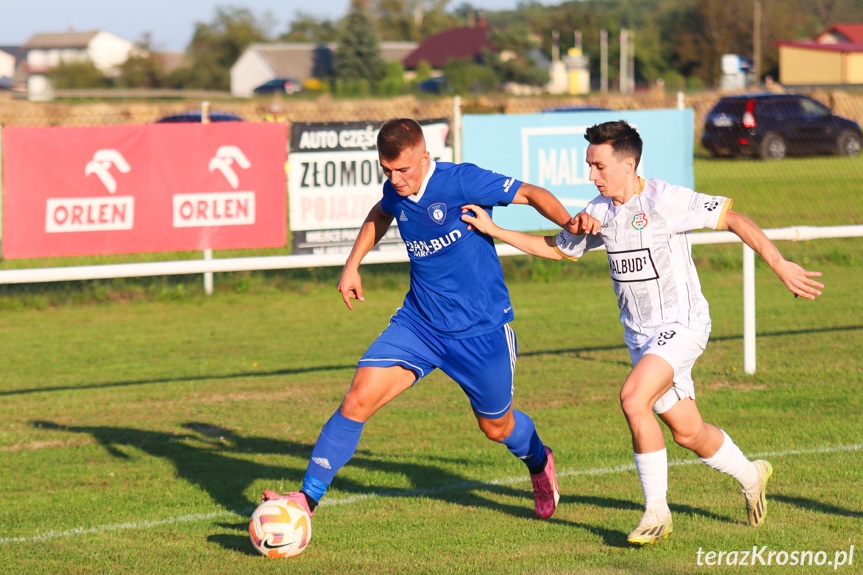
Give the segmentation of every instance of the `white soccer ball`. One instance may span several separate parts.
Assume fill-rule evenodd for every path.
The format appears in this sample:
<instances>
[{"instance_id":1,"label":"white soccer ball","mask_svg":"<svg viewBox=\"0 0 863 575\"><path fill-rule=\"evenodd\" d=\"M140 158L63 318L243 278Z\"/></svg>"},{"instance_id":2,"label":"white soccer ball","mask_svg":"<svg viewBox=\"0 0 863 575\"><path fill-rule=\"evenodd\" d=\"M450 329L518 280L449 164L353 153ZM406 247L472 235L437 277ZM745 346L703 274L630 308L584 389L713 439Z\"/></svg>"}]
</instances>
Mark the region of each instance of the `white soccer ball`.
<instances>
[{"instance_id":1,"label":"white soccer ball","mask_svg":"<svg viewBox=\"0 0 863 575\"><path fill-rule=\"evenodd\" d=\"M252 515L249 527L250 538L254 547L263 555L274 558L292 557L301 553L307 546L311 538L311 519L307 512L298 504L285 498L279 498L266 501L256 508Z\"/></svg>"}]
</instances>

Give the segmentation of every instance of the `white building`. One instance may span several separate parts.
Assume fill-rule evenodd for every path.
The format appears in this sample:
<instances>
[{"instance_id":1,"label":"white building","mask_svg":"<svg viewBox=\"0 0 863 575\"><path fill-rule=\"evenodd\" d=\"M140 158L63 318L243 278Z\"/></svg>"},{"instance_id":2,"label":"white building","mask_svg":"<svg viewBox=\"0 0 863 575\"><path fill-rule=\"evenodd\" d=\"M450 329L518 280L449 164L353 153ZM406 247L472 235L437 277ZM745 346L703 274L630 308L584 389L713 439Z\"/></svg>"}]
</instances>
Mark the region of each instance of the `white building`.
<instances>
[{"instance_id":1,"label":"white building","mask_svg":"<svg viewBox=\"0 0 863 575\"><path fill-rule=\"evenodd\" d=\"M230 73L232 95L239 97L251 97L255 87L275 78L291 78L302 82L311 78L323 78L332 70L334 54L337 48L337 44L293 43L258 43L248 47L232 67ZM414 42L380 42L381 57L387 62L401 61L419 46Z\"/></svg>"},{"instance_id":2,"label":"white building","mask_svg":"<svg viewBox=\"0 0 863 575\"><path fill-rule=\"evenodd\" d=\"M33 35L22 47L26 52L26 66L29 74L42 74L62 63L72 63L90 61L107 76L116 75L118 67L126 61L137 49L134 44L106 31L92 31L90 32L40 33Z\"/></svg>"},{"instance_id":3,"label":"white building","mask_svg":"<svg viewBox=\"0 0 863 575\"><path fill-rule=\"evenodd\" d=\"M16 58L14 55L0 47L0 87L11 87L16 70Z\"/></svg>"}]
</instances>

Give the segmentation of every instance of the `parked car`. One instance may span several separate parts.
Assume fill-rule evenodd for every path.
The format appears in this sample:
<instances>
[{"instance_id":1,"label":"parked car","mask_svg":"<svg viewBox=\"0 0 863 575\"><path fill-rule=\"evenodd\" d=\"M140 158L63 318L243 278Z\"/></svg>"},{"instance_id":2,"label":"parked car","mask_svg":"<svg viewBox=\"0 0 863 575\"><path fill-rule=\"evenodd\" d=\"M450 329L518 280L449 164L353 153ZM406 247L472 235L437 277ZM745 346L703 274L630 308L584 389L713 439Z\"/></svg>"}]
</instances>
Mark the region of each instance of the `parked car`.
<instances>
[{"instance_id":1,"label":"parked car","mask_svg":"<svg viewBox=\"0 0 863 575\"><path fill-rule=\"evenodd\" d=\"M572 112L581 112L604 111L611 111L607 108L588 104L583 105L572 105L542 109L542 113Z\"/></svg>"},{"instance_id":2,"label":"parked car","mask_svg":"<svg viewBox=\"0 0 863 575\"><path fill-rule=\"evenodd\" d=\"M303 88L302 84L299 80L290 78L275 78L260 85L253 90L255 95L282 94L294 94L302 92Z\"/></svg>"},{"instance_id":3,"label":"parked car","mask_svg":"<svg viewBox=\"0 0 863 575\"><path fill-rule=\"evenodd\" d=\"M195 111L188 111L170 115L159 119L154 123L200 123L202 120L202 112L199 110ZM229 112L209 111L209 122L228 122L245 121L241 117Z\"/></svg>"},{"instance_id":4,"label":"parked car","mask_svg":"<svg viewBox=\"0 0 863 575\"><path fill-rule=\"evenodd\" d=\"M714 156L735 156L742 155L755 156L767 159L779 159L787 155L809 155L829 153L845 156L856 156L860 153L863 134L857 122L836 115L826 106L806 96L795 94L779 94L767 93L728 96L721 98L706 116L701 143Z\"/></svg>"},{"instance_id":5,"label":"parked car","mask_svg":"<svg viewBox=\"0 0 863 575\"><path fill-rule=\"evenodd\" d=\"M429 78L417 84L416 88L420 93L435 94L444 94L449 93L450 89L444 76L438 76Z\"/></svg>"}]
</instances>

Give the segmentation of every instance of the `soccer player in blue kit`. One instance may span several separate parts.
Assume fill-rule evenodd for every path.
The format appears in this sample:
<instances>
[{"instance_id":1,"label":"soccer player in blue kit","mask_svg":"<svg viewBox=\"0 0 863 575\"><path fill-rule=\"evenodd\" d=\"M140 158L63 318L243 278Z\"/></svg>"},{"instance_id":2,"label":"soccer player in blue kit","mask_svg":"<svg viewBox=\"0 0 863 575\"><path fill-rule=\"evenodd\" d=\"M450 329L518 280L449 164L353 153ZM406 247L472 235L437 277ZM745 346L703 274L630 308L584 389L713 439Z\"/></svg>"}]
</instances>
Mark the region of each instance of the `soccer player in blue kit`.
<instances>
[{"instance_id":1,"label":"soccer player in blue kit","mask_svg":"<svg viewBox=\"0 0 863 575\"><path fill-rule=\"evenodd\" d=\"M564 207L548 190L471 165L436 162L429 156L421 127L414 119L391 119L382 125L377 140L379 160L388 181L383 184L383 197L369 212L344 267L337 287L349 309L353 310L353 300L365 300L358 265L396 219L410 259L410 290L388 326L360 359L350 387L339 408L325 424L314 447L300 491L280 495L267 489L261 499L287 497L313 513L339 469L352 459L364 425L375 412L438 367L458 384L467 395L481 431L492 441L502 443L527 465L533 485L536 516L550 518L560 500L552 450L543 444L530 417L512 408L514 390L513 375L517 350L515 333L509 325L514 314L492 238L472 232L460 216L464 204L474 204L491 213L491 207L527 203L553 223L573 233L583 232Z\"/></svg>"}]
</instances>

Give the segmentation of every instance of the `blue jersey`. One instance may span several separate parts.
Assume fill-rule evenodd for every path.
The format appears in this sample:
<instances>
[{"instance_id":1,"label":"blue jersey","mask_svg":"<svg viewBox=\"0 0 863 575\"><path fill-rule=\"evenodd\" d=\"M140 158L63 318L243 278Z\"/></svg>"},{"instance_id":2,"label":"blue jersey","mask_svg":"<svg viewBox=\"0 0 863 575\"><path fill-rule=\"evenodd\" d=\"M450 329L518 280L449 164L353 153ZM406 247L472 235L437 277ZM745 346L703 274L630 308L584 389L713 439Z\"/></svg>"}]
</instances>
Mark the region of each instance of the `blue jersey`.
<instances>
[{"instance_id":1,"label":"blue jersey","mask_svg":"<svg viewBox=\"0 0 863 575\"><path fill-rule=\"evenodd\" d=\"M457 339L480 336L494 331L513 319L513 312L499 260L490 237L467 229L467 224L461 220L461 207L466 204L483 205L491 215L491 206L509 205L521 185L520 181L468 164L433 162L418 194L406 197L400 196L388 181L383 186L382 210L395 217L410 258L410 289L398 314L443 337Z\"/></svg>"}]
</instances>

